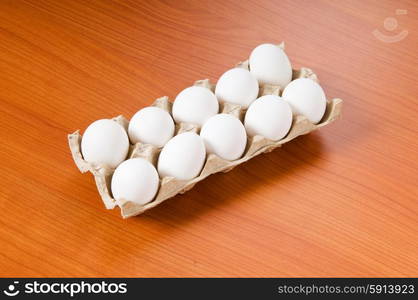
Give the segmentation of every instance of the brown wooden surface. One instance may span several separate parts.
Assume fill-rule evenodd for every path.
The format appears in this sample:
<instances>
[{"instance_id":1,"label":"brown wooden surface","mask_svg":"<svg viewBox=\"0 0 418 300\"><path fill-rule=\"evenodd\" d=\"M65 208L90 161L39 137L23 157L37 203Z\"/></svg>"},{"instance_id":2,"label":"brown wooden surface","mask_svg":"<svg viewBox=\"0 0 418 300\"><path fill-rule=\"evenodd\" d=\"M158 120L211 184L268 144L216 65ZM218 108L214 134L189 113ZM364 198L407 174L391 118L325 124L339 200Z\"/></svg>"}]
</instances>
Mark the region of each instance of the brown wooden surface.
<instances>
[{"instance_id":1,"label":"brown wooden surface","mask_svg":"<svg viewBox=\"0 0 418 300\"><path fill-rule=\"evenodd\" d=\"M418 276L418 120L417 116L418 6L415 1L77 1L1 0L0 5L0 102L1 117L0 230L0 276L414 276ZM90 174L79 174L71 158L65 134L87 127L94 120L122 114L128 117L163 94L172 97L198 79L215 79L237 61L245 59L257 44L285 40L287 52L294 67L308 66L317 73L328 97L344 98L343 119L317 132L297 139L271 153L260 156L226 174L213 175L185 194L176 197L139 217L122 220L118 210L105 211ZM408 37L396 43L385 43L375 38L371 32L376 28L389 36L408 29ZM399 21L399 27L391 33L383 27L383 21L391 15ZM395 9L407 9L407 15L395 15Z\"/></svg>"}]
</instances>

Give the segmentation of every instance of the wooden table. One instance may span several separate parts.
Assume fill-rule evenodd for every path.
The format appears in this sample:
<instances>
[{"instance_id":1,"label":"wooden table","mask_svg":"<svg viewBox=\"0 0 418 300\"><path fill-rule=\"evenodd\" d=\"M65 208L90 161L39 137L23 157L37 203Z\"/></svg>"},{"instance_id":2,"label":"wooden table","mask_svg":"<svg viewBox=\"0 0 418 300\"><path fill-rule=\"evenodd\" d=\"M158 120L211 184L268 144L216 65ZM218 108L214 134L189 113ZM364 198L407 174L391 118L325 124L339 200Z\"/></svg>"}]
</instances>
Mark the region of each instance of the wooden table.
<instances>
[{"instance_id":1,"label":"wooden table","mask_svg":"<svg viewBox=\"0 0 418 300\"><path fill-rule=\"evenodd\" d=\"M418 51L418 6L416 1L160 1L38 1L2 0L0 4L0 99L1 103L0 244L0 276L418 276L418 101ZM186 194L178 196L138 217L122 220L117 209L110 211L104 209L91 175L80 174L73 163L67 144L67 134L79 128L83 130L94 120L122 114L129 118L138 110L164 94L172 97L198 79L216 79L239 60L245 59L256 45L266 42L276 42L286 41L286 50L294 67L310 67L317 73L327 96L344 98L343 117L333 124L307 136L300 137L271 153L259 156L228 173L211 176ZM391 43L387 40L394 36L401 40Z\"/></svg>"}]
</instances>

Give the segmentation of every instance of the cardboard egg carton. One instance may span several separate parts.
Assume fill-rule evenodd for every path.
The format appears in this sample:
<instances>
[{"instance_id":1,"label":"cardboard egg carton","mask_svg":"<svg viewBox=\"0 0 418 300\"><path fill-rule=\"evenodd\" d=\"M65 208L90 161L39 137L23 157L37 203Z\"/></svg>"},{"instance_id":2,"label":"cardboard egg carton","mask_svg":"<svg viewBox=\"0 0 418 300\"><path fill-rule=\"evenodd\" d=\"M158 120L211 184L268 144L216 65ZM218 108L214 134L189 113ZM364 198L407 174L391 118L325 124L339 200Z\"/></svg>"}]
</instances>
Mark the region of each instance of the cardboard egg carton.
<instances>
[{"instance_id":1,"label":"cardboard egg carton","mask_svg":"<svg viewBox=\"0 0 418 300\"><path fill-rule=\"evenodd\" d=\"M273 141L258 135L252 137L248 136L247 145L243 155L240 159L229 161L222 159L214 154L208 154L204 165L199 176L190 180L181 180L171 177L160 178L159 189L153 201L143 205L121 199L113 199L110 188L112 175L115 170L106 166L90 164L83 159L81 152L81 136L78 131L68 135L69 146L76 165L82 173L90 171L94 176L97 188L107 209L112 209L116 206L120 206L122 218L138 215L172 197L190 190L196 183L217 172L228 172L236 166L262 153L270 151L299 136L320 128L334 121L341 113L342 99L336 98L328 101L325 113L319 124L313 124L305 117L301 115L294 116L291 128L286 137L278 141ZM127 158L143 157L156 166L161 149L149 144L138 143L131 146ZM227 113L233 115L243 121L246 110L238 105L230 103L220 103L220 113ZM308 67L293 71L292 80L303 77L318 81L317 76ZM260 86L259 97L265 95L280 95L282 90L280 86L265 85ZM172 104L166 96L156 100L152 105L163 109L171 113ZM179 123L176 127L176 134L188 131L199 132L200 128L193 124ZM205 87L213 91L216 86L206 79L197 81L193 85ZM112 119L121 125L127 130L129 123L122 115ZM237 64L237 67L248 68L248 61Z\"/></svg>"}]
</instances>

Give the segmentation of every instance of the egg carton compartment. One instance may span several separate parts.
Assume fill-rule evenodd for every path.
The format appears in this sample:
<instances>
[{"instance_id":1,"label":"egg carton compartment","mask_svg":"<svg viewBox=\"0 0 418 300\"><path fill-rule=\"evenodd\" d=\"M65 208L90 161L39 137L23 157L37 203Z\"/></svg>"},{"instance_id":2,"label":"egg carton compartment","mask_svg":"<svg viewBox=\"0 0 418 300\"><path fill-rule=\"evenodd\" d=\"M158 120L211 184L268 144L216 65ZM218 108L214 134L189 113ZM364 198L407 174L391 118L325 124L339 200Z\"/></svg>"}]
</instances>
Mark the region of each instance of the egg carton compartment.
<instances>
[{"instance_id":1,"label":"egg carton compartment","mask_svg":"<svg viewBox=\"0 0 418 300\"><path fill-rule=\"evenodd\" d=\"M98 191L107 209L112 209L116 206L120 206L122 218L126 218L138 215L172 197L190 190L198 182L215 173L222 172L228 172L236 166L264 152L269 152L299 136L320 128L336 120L341 115L342 99L336 98L328 101L325 113L319 124L313 124L305 117L301 115L294 116L291 127L286 137L278 141L273 141L261 136L247 136L247 145L243 155L240 159L232 161L225 160L214 154L208 154L200 175L190 180L180 180L173 177L160 178L159 190L152 201L143 205L121 199L115 200L112 196L110 187L113 173L115 169L107 166L91 164L84 160L81 151L81 136L78 130L72 134L68 135L69 146L75 163L82 173L90 171L94 176ZM147 159L156 167L161 149L149 144L138 143L130 146L130 150L126 159L140 157ZM228 103L220 103L220 113L228 113L243 121L246 110L239 105ZM292 80L303 77L318 81L316 74L308 68L293 70ZM259 97L265 95L280 95L282 91L281 86L265 85L260 85ZM194 124L182 123L176 123L175 135L188 131L199 132L200 128ZM152 105L164 109L171 114L172 104L167 96L156 99ZM215 85L207 79L196 81L194 85L204 87L214 91ZM121 125L127 131L129 121L122 116L111 119ZM248 68L248 60L237 64L237 67Z\"/></svg>"}]
</instances>

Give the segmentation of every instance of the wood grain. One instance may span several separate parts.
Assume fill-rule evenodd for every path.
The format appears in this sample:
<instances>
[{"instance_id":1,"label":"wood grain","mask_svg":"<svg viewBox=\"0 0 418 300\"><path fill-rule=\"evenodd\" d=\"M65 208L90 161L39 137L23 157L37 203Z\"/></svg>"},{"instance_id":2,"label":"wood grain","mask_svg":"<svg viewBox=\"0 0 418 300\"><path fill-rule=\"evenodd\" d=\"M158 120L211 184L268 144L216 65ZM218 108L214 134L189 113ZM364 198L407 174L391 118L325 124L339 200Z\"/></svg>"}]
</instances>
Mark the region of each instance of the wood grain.
<instances>
[{"instance_id":1,"label":"wood grain","mask_svg":"<svg viewBox=\"0 0 418 300\"><path fill-rule=\"evenodd\" d=\"M1 117L0 230L0 276L418 276L418 145L417 60L418 4L413 1L102 1L2 0L0 4L0 102ZM94 120L122 114L128 117L163 94L172 97L198 79L215 79L238 60L246 58L257 44L285 40L288 55L296 68L306 66L315 70L329 98L339 97L345 100L343 118L330 126L286 144L283 148L256 158L228 173L211 176L186 194L178 196L139 217L126 220L121 219L118 210L106 211L96 191L92 176L80 174L73 163L67 145L66 134L86 127ZM408 37L396 43L385 43L375 38L371 32L376 28L389 36L408 29ZM396 17L400 26L391 33L382 26L388 16ZM407 9L407 15L395 15L395 9Z\"/></svg>"}]
</instances>

